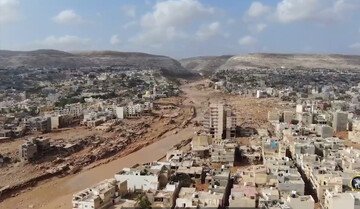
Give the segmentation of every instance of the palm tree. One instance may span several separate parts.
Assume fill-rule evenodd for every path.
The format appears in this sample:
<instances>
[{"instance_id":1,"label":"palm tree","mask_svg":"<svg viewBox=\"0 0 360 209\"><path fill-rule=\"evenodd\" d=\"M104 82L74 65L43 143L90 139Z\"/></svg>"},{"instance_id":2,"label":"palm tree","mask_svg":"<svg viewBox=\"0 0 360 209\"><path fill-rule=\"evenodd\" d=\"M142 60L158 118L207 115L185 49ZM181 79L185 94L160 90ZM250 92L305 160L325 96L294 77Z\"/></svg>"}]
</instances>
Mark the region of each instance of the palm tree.
<instances>
[{"instance_id":1,"label":"palm tree","mask_svg":"<svg viewBox=\"0 0 360 209\"><path fill-rule=\"evenodd\" d=\"M137 206L141 208L141 209L145 209L150 208L151 204L148 199L146 195L142 194L138 194L140 195L137 195L135 199L136 205Z\"/></svg>"}]
</instances>

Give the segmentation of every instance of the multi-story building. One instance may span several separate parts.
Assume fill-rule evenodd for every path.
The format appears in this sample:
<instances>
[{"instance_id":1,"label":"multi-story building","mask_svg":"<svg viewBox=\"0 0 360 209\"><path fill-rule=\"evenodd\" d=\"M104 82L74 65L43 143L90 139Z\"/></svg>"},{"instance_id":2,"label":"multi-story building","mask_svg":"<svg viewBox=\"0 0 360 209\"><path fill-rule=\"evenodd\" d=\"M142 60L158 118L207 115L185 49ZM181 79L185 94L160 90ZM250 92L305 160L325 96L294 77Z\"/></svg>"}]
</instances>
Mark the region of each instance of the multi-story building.
<instances>
[{"instance_id":1,"label":"multi-story building","mask_svg":"<svg viewBox=\"0 0 360 209\"><path fill-rule=\"evenodd\" d=\"M352 209L356 209L360 208L360 195L358 192L340 193L335 192L330 190L326 190L325 195L324 209L336 209L341 208Z\"/></svg>"},{"instance_id":2,"label":"multi-story building","mask_svg":"<svg viewBox=\"0 0 360 209\"><path fill-rule=\"evenodd\" d=\"M222 103L211 103L210 106L206 116L205 115L204 126L205 132L211 136L213 138L219 139L230 138L235 138L236 136L236 117L234 113L232 112L231 107L226 105Z\"/></svg>"},{"instance_id":3,"label":"multi-story building","mask_svg":"<svg viewBox=\"0 0 360 209\"><path fill-rule=\"evenodd\" d=\"M325 194L326 190L330 190L332 191L341 193L342 192L342 188L343 178L332 174L319 174L315 175L312 175L310 179L311 182L315 191L316 191L317 198L323 203L325 199Z\"/></svg>"},{"instance_id":4,"label":"multi-story building","mask_svg":"<svg viewBox=\"0 0 360 209\"><path fill-rule=\"evenodd\" d=\"M345 131L347 130L348 118L348 113L344 112L334 112L333 115L333 128L335 132Z\"/></svg>"},{"instance_id":5,"label":"multi-story building","mask_svg":"<svg viewBox=\"0 0 360 209\"><path fill-rule=\"evenodd\" d=\"M288 123L288 124L292 122L295 118L296 116L295 117L295 112L291 111L284 111L283 114L283 122Z\"/></svg>"},{"instance_id":6,"label":"multi-story building","mask_svg":"<svg viewBox=\"0 0 360 209\"><path fill-rule=\"evenodd\" d=\"M353 141L354 142L360 143L360 120L357 120L352 123L352 130L348 132L348 136L349 140Z\"/></svg>"},{"instance_id":7,"label":"multi-story building","mask_svg":"<svg viewBox=\"0 0 360 209\"><path fill-rule=\"evenodd\" d=\"M251 186L233 185L235 186L231 189L231 193L229 197L229 207L232 208L256 208L256 203L258 194L255 187Z\"/></svg>"},{"instance_id":8,"label":"multi-story building","mask_svg":"<svg viewBox=\"0 0 360 209\"><path fill-rule=\"evenodd\" d=\"M123 107L116 107L115 114L116 112L116 117L119 119L124 119L125 117L125 108Z\"/></svg>"},{"instance_id":9,"label":"multi-story building","mask_svg":"<svg viewBox=\"0 0 360 209\"><path fill-rule=\"evenodd\" d=\"M73 195L72 204L74 209L101 209L109 207L115 203L117 198L121 196L122 191L126 192L123 188L122 184L118 182L114 179L107 179L90 188L88 188Z\"/></svg>"},{"instance_id":10,"label":"multi-story building","mask_svg":"<svg viewBox=\"0 0 360 209\"><path fill-rule=\"evenodd\" d=\"M163 164L155 164L153 165L140 166L136 168L124 168L121 172L115 174L115 179L120 182L127 181L127 191L135 191L156 190L164 186L167 184L170 173L169 172L168 167Z\"/></svg>"},{"instance_id":11,"label":"multi-story building","mask_svg":"<svg viewBox=\"0 0 360 209\"><path fill-rule=\"evenodd\" d=\"M316 129L316 134L321 137L324 138L332 137L334 133L334 131L332 127L328 125L326 125L320 124L316 126L315 131Z\"/></svg>"},{"instance_id":12,"label":"multi-story building","mask_svg":"<svg viewBox=\"0 0 360 209\"><path fill-rule=\"evenodd\" d=\"M37 144L34 142L35 141L30 139L21 145L19 149L19 156L22 161L30 161L34 159L36 155L38 150L37 149Z\"/></svg>"},{"instance_id":13,"label":"multi-story building","mask_svg":"<svg viewBox=\"0 0 360 209\"><path fill-rule=\"evenodd\" d=\"M314 209L315 207L315 202L311 195L302 195L304 196L299 195L294 192L286 198L286 205L290 206L291 209Z\"/></svg>"},{"instance_id":14,"label":"multi-story building","mask_svg":"<svg viewBox=\"0 0 360 209\"><path fill-rule=\"evenodd\" d=\"M27 130L32 133L43 133L50 132L51 130L51 119L48 117L31 117L33 118L28 118L24 119L24 122Z\"/></svg>"},{"instance_id":15,"label":"multi-story building","mask_svg":"<svg viewBox=\"0 0 360 209\"><path fill-rule=\"evenodd\" d=\"M211 150L211 161L213 162L222 163L226 164L233 165L233 164L235 160L235 149L225 147L225 145L215 144L213 144Z\"/></svg>"},{"instance_id":16,"label":"multi-story building","mask_svg":"<svg viewBox=\"0 0 360 209\"><path fill-rule=\"evenodd\" d=\"M57 115L70 115L74 117L78 117L82 115L84 110L83 104L79 103L75 103L73 104L66 104L65 107L61 108L59 108L55 109L54 114Z\"/></svg>"},{"instance_id":17,"label":"multi-story building","mask_svg":"<svg viewBox=\"0 0 360 209\"><path fill-rule=\"evenodd\" d=\"M19 147L19 158L23 161L31 161L43 153L49 151L50 147L50 145L49 138L44 138L40 137L36 138L35 137L31 137L24 143Z\"/></svg>"},{"instance_id":18,"label":"multi-story building","mask_svg":"<svg viewBox=\"0 0 360 209\"><path fill-rule=\"evenodd\" d=\"M144 105L142 104L131 104L127 106L126 107L126 117L139 117L143 111L144 109Z\"/></svg>"},{"instance_id":19,"label":"multi-story building","mask_svg":"<svg viewBox=\"0 0 360 209\"><path fill-rule=\"evenodd\" d=\"M202 191L198 191L194 188L181 187L178 197L176 200L176 207L181 208L196 207L201 208L210 207L217 208L222 205L223 195L224 194L218 193L214 193Z\"/></svg>"}]
</instances>

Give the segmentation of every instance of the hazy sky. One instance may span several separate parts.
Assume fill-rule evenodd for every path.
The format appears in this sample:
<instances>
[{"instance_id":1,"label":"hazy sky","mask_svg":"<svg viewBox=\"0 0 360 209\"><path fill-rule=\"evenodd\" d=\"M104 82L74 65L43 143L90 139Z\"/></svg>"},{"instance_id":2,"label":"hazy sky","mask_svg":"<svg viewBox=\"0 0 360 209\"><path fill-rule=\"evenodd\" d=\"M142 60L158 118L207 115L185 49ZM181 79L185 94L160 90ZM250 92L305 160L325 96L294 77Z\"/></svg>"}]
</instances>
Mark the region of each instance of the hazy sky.
<instances>
[{"instance_id":1,"label":"hazy sky","mask_svg":"<svg viewBox=\"0 0 360 209\"><path fill-rule=\"evenodd\" d=\"M239 54L253 52L310 53L335 53L360 54L360 0L262 0L257 1L239 0L0 0L0 49L17 50L28 50L48 48L70 51L79 50L100 50L137 51L167 55L177 58L206 55Z\"/></svg>"}]
</instances>

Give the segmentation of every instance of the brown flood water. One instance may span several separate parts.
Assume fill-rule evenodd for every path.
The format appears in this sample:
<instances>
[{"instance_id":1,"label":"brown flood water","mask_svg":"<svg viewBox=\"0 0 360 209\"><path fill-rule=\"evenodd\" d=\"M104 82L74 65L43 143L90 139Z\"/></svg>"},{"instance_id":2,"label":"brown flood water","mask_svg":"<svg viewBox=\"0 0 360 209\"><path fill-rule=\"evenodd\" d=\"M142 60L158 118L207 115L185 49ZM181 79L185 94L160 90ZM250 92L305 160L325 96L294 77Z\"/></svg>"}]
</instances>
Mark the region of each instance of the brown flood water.
<instances>
[{"instance_id":1,"label":"brown flood water","mask_svg":"<svg viewBox=\"0 0 360 209\"><path fill-rule=\"evenodd\" d=\"M115 173L126 167L130 167L137 163L144 163L158 160L165 155L168 150L178 143L191 137L194 135L194 128L191 126L181 130L175 135L170 135L152 144L122 158L117 159L106 164L101 165L92 169L81 172L75 175L65 177L60 179L56 179L50 182L40 185L32 190L13 198L9 198L0 204L0 208L4 209L7 208L12 209L16 208L20 209L29 208L39 208L44 209L61 208L72 208L71 201L72 195L76 192L95 184L102 180L113 177Z\"/></svg>"}]
</instances>

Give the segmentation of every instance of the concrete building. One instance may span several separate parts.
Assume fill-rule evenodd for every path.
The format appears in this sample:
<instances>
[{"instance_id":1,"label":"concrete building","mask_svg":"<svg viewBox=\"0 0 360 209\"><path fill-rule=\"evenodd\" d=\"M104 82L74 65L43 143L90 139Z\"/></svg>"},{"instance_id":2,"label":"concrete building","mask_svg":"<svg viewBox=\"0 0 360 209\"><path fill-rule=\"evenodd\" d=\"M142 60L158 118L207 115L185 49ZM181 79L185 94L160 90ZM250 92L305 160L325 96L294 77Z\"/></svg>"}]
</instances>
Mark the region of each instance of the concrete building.
<instances>
[{"instance_id":1,"label":"concrete building","mask_svg":"<svg viewBox=\"0 0 360 209\"><path fill-rule=\"evenodd\" d=\"M213 193L208 192L200 191L197 192L195 188L182 187L179 192L178 198L176 200L176 207L183 208L193 207L204 208L210 207L217 208L222 205L222 202L223 194Z\"/></svg>"},{"instance_id":2,"label":"concrete building","mask_svg":"<svg viewBox=\"0 0 360 209\"><path fill-rule=\"evenodd\" d=\"M279 122L280 118L280 114L279 111L269 111L268 114L268 121L273 122L271 121L278 122Z\"/></svg>"},{"instance_id":3,"label":"concrete building","mask_svg":"<svg viewBox=\"0 0 360 209\"><path fill-rule=\"evenodd\" d=\"M184 151L180 150L176 150L178 149L174 150L171 150L167 152L166 157L166 161L169 161L175 157L178 158L182 158L184 154Z\"/></svg>"},{"instance_id":4,"label":"concrete building","mask_svg":"<svg viewBox=\"0 0 360 209\"><path fill-rule=\"evenodd\" d=\"M140 166L136 168L125 168L120 172L115 175L115 179L120 182L127 181L127 190L132 192L135 191L156 190L162 187L166 186L169 176L169 171L167 167L161 164L157 165L147 166Z\"/></svg>"},{"instance_id":5,"label":"concrete building","mask_svg":"<svg viewBox=\"0 0 360 209\"><path fill-rule=\"evenodd\" d=\"M356 172L360 171L360 150L351 148L346 148L348 149L340 150L339 152L341 156L341 166L344 172Z\"/></svg>"},{"instance_id":6,"label":"concrete building","mask_svg":"<svg viewBox=\"0 0 360 209\"><path fill-rule=\"evenodd\" d=\"M37 137L39 138L31 137L24 143L19 147L19 158L23 161L31 161L33 160L40 155L44 153L49 151L50 147L50 145L49 138Z\"/></svg>"},{"instance_id":7,"label":"concrete building","mask_svg":"<svg viewBox=\"0 0 360 209\"><path fill-rule=\"evenodd\" d=\"M240 175L245 183L247 182L252 184L261 185L265 185L267 182L268 175L267 174L267 170L265 166L263 165L255 165L248 168L243 171L241 171Z\"/></svg>"},{"instance_id":8,"label":"concrete building","mask_svg":"<svg viewBox=\"0 0 360 209\"><path fill-rule=\"evenodd\" d=\"M52 116L50 117L51 123L51 130L60 128L60 116Z\"/></svg>"},{"instance_id":9,"label":"concrete building","mask_svg":"<svg viewBox=\"0 0 360 209\"><path fill-rule=\"evenodd\" d=\"M352 131L350 131L348 132L348 136L349 140L352 140L350 141L360 143L360 120L357 120L352 123Z\"/></svg>"},{"instance_id":10,"label":"concrete building","mask_svg":"<svg viewBox=\"0 0 360 209\"><path fill-rule=\"evenodd\" d=\"M260 206L262 202L268 202L279 201L280 199L280 195L278 190L272 187L268 188L264 187L266 188L261 188L260 192L261 198L259 200L259 206Z\"/></svg>"},{"instance_id":11,"label":"concrete building","mask_svg":"<svg viewBox=\"0 0 360 209\"><path fill-rule=\"evenodd\" d=\"M204 122L204 128L206 133L208 134L213 138L219 139L230 138L235 138L236 136L236 117L232 111L230 107L222 103L211 103L208 111L205 117Z\"/></svg>"},{"instance_id":12,"label":"concrete building","mask_svg":"<svg viewBox=\"0 0 360 209\"><path fill-rule=\"evenodd\" d=\"M231 189L231 193L229 197L229 207L232 208L256 208L256 202L258 194L255 187L251 186L247 186L233 185L235 186Z\"/></svg>"},{"instance_id":13,"label":"concrete building","mask_svg":"<svg viewBox=\"0 0 360 209\"><path fill-rule=\"evenodd\" d=\"M297 104L296 107L296 114L301 113L303 113L305 110L305 105L301 104Z\"/></svg>"},{"instance_id":14,"label":"concrete building","mask_svg":"<svg viewBox=\"0 0 360 209\"><path fill-rule=\"evenodd\" d=\"M284 111L283 114L283 122L288 123L288 124L292 122L296 117L295 118L295 113L292 111Z\"/></svg>"},{"instance_id":15,"label":"concrete building","mask_svg":"<svg viewBox=\"0 0 360 209\"><path fill-rule=\"evenodd\" d=\"M291 144L289 149L291 153L294 158L296 157L296 155L298 156L302 154L312 155L315 154L315 146L313 144L309 143L300 143L296 142Z\"/></svg>"},{"instance_id":16,"label":"concrete building","mask_svg":"<svg viewBox=\"0 0 360 209\"><path fill-rule=\"evenodd\" d=\"M206 135L202 135L198 136L194 136L191 142L191 147L192 153L196 156L204 158L205 157L209 156L210 152L210 146L212 142L210 137Z\"/></svg>"},{"instance_id":17,"label":"concrete building","mask_svg":"<svg viewBox=\"0 0 360 209\"><path fill-rule=\"evenodd\" d=\"M334 112L333 115L333 128L335 132L345 131L347 130L348 120L348 113L346 112Z\"/></svg>"},{"instance_id":18,"label":"concrete building","mask_svg":"<svg viewBox=\"0 0 360 209\"><path fill-rule=\"evenodd\" d=\"M123 183L118 182L114 179L107 179L94 186L90 188L85 189L73 195L72 201L73 209L104 209L109 207L118 201L119 197L125 193L126 182L121 182Z\"/></svg>"},{"instance_id":19,"label":"concrete building","mask_svg":"<svg viewBox=\"0 0 360 209\"><path fill-rule=\"evenodd\" d=\"M167 188L163 190L148 190L145 194L151 204L151 207L156 208L171 208L174 204L174 197L173 197L176 187L173 187L169 189Z\"/></svg>"},{"instance_id":20,"label":"concrete building","mask_svg":"<svg viewBox=\"0 0 360 209\"><path fill-rule=\"evenodd\" d=\"M224 112L224 105L222 104L210 104L210 107L208 115L205 118L204 124L205 132L211 135L212 138L223 138L224 125L225 121Z\"/></svg>"},{"instance_id":21,"label":"concrete building","mask_svg":"<svg viewBox=\"0 0 360 209\"><path fill-rule=\"evenodd\" d=\"M342 193L338 193L328 190L327 189L325 193L325 197L324 208L327 209L342 209L340 208L347 209L359 209L360 207L360 193L356 192Z\"/></svg>"},{"instance_id":22,"label":"concrete building","mask_svg":"<svg viewBox=\"0 0 360 209\"><path fill-rule=\"evenodd\" d=\"M119 119L124 119L125 117L125 108L123 107L116 107L116 117Z\"/></svg>"},{"instance_id":23,"label":"concrete building","mask_svg":"<svg viewBox=\"0 0 360 209\"><path fill-rule=\"evenodd\" d=\"M325 194L326 190L330 190L332 191L341 193L342 191L343 182L343 178L330 174L319 174L315 175L311 174L310 180L316 192L316 194L319 200L323 203L325 199Z\"/></svg>"},{"instance_id":24,"label":"concrete building","mask_svg":"<svg viewBox=\"0 0 360 209\"><path fill-rule=\"evenodd\" d=\"M301 196L293 192L292 194L287 197L285 202L286 204L286 205L290 206L291 209L314 209L315 207L315 202L311 195L307 195Z\"/></svg>"},{"instance_id":25,"label":"concrete building","mask_svg":"<svg viewBox=\"0 0 360 209\"><path fill-rule=\"evenodd\" d=\"M31 117L33 118L28 118L24 120L24 122L28 131L32 133L46 133L51 131L51 119L48 117Z\"/></svg>"},{"instance_id":26,"label":"concrete building","mask_svg":"<svg viewBox=\"0 0 360 209\"><path fill-rule=\"evenodd\" d=\"M212 145L211 153L211 161L213 162L222 163L230 165L234 165L233 164L235 160L235 149L229 148L227 148L223 145Z\"/></svg>"},{"instance_id":27,"label":"concrete building","mask_svg":"<svg viewBox=\"0 0 360 209\"><path fill-rule=\"evenodd\" d=\"M300 195L304 195L305 191L305 184L300 175L297 171L290 171L286 170L284 171L278 171L275 173L273 174L277 174L277 189L278 189L280 193L291 194L291 192L295 191L296 193Z\"/></svg>"},{"instance_id":28,"label":"concrete building","mask_svg":"<svg viewBox=\"0 0 360 209\"><path fill-rule=\"evenodd\" d=\"M69 115L74 117L78 117L82 115L83 115L83 109L84 111L83 104L79 103L75 103L73 104L66 104L65 107L61 108L59 108L55 109L54 114L57 115Z\"/></svg>"},{"instance_id":29,"label":"concrete building","mask_svg":"<svg viewBox=\"0 0 360 209\"><path fill-rule=\"evenodd\" d=\"M236 117L232 111L231 110L227 110L226 112L226 116L225 133L225 138L228 139L232 139L236 137L236 131L237 121Z\"/></svg>"},{"instance_id":30,"label":"concrete building","mask_svg":"<svg viewBox=\"0 0 360 209\"><path fill-rule=\"evenodd\" d=\"M142 112L143 112L144 108L144 105L142 104L128 104L130 105L126 106L126 117L140 117Z\"/></svg>"},{"instance_id":31,"label":"concrete building","mask_svg":"<svg viewBox=\"0 0 360 209\"><path fill-rule=\"evenodd\" d=\"M213 169L212 171L212 175L207 178L206 178L209 183L209 185L208 190L214 193L223 193L225 194L227 189L229 185L230 174L230 170L225 168L223 165L221 169Z\"/></svg>"},{"instance_id":32,"label":"concrete building","mask_svg":"<svg viewBox=\"0 0 360 209\"><path fill-rule=\"evenodd\" d=\"M296 117L300 124L308 126L312 124L314 120L313 119L313 114L308 112L304 112L302 113L298 113L297 112Z\"/></svg>"},{"instance_id":33,"label":"concrete building","mask_svg":"<svg viewBox=\"0 0 360 209\"><path fill-rule=\"evenodd\" d=\"M320 124L316 126L315 129L317 136L324 138L332 137L334 133L334 129L330 126L328 125L324 125Z\"/></svg>"},{"instance_id":34,"label":"concrete building","mask_svg":"<svg viewBox=\"0 0 360 209\"><path fill-rule=\"evenodd\" d=\"M37 144L32 140L28 140L20 146L19 151L19 156L22 161L29 161L34 160L38 150L37 149Z\"/></svg>"}]
</instances>

